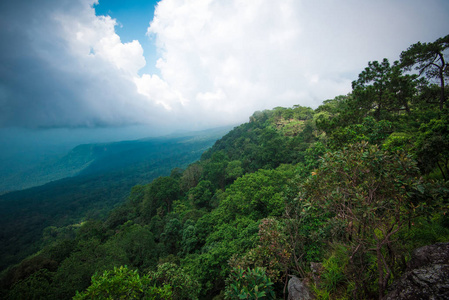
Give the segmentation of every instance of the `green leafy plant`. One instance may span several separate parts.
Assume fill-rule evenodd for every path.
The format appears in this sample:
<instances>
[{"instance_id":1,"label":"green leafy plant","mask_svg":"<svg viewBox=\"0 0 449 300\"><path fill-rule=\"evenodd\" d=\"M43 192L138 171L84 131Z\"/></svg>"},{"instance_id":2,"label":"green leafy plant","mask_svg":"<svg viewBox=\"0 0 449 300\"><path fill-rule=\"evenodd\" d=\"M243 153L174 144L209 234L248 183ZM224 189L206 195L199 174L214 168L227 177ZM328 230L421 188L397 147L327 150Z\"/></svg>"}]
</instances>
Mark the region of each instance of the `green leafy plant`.
<instances>
[{"instance_id":1,"label":"green leafy plant","mask_svg":"<svg viewBox=\"0 0 449 300\"><path fill-rule=\"evenodd\" d=\"M131 270L126 266L117 268L116 267L111 271L106 271L101 275L94 275L92 278L92 284L84 292L80 293L78 292L73 298L74 300L91 299L149 299L153 300L172 299L172 290L170 285L163 285L161 288L151 284L151 280L148 275L140 277L136 270Z\"/></svg>"},{"instance_id":2,"label":"green leafy plant","mask_svg":"<svg viewBox=\"0 0 449 300\"><path fill-rule=\"evenodd\" d=\"M346 246L336 244L338 245L333 246L334 250L332 251L330 256L322 262L323 271L321 275L321 280L320 284L321 288L332 294L336 293L339 286L343 284L347 280L346 275L346 268L349 260Z\"/></svg>"},{"instance_id":3,"label":"green leafy plant","mask_svg":"<svg viewBox=\"0 0 449 300\"><path fill-rule=\"evenodd\" d=\"M182 269L175 264L170 262L159 265L155 272L150 272L149 275L153 282L158 286L163 286L167 285L171 286L173 291L172 295L173 299L187 299L191 300L198 299L198 295L200 290L199 285L197 281L191 278L191 276Z\"/></svg>"},{"instance_id":4,"label":"green leafy plant","mask_svg":"<svg viewBox=\"0 0 449 300\"><path fill-rule=\"evenodd\" d=\"M418 179L416 163L408 156L403 153L391 154L365 142L348 146L342 150L323 155L321 166L304 185L304 201L310 201L310 205L316 206L333 214L332 221L342 223L348 236L339 238L351 244L351 258L366 256L367 252L376 254L378 279L378 292L381 298L390 280L394 261L385 249L390 249L399 242L396 235L414 216L417 206L423 206L425 202L417 203L412 203L416 194L424 197L421 179ZM370 264L366 261L360 264L359 270L366 268ZM353 277L361 279L361 273ZM361 282L359 286L365 286L367 282Z\"/></svg>"},{"instance_id":5,"label":"green leafy plant","mask_svg":"<svg viewBox=\"0 0 449 300\"><path fill-rule=\"evenodd\" d=\"M287 275L287 271L289 266L291 255L290 246L284 233L283 225L275 219L271 218L265 218L267 219L262 219L259 225L259 240L256 246L250 250L247 254L240 258L234 257L230 258L229 265L232 267L240 267L243 269L259 266L264 268L266 274L274 283L281 282Z\"/></svg>"},{"instance_id":6,"label":"green leafy plant","mask_svg":"<svg viewBox=\"0 0 449 300\"><path fill-rule=\"evenodd\" d=\"M245 269L239 267L233 268L227 282L225 294L225 299L275 299L275 296L272 285L274 285L266 274L264 269L259 267L252 269Z\"/></svg>"}]
</instances>

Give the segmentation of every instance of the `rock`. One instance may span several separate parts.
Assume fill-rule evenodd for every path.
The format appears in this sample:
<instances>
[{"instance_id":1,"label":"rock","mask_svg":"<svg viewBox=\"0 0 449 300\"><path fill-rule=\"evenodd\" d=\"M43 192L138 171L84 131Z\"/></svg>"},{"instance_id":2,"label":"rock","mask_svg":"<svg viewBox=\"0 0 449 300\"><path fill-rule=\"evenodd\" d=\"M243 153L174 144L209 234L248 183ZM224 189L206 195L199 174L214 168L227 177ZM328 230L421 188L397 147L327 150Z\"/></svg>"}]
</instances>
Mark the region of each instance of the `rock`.
<instances>
[{"instance_id":1,"label":"rock","mask_svg":"<svg viewBox=\"0 0 449 300\"><path fill-rule=\"evenodd\" d=\"M391 286L389 294L384 298L385 300L400 299L449 299L449 243L440 243L433 245L425 246L417 249L412 253L412 257L403 276Z\"/></svg>"},{"instance_id":2,"label":"rock","mask_svg":"<svg viewBox=\"0 0 449 300\"><path fill-rule=\"evenodd\" d=\"M298 277L291 275L291 278L288 283L288 300L309 300L313 299L312 293L310 291L307 285L301 281Z\"/></svg>"}]
</instances>

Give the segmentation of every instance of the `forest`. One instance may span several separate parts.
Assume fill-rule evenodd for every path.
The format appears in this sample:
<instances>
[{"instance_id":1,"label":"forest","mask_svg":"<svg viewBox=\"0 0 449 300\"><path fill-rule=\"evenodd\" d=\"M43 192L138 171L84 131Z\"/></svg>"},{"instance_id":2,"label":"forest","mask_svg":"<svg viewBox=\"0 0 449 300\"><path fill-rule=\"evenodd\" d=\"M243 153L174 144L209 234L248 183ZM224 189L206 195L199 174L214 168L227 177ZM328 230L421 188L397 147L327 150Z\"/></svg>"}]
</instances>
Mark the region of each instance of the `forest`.
<instances>
[{"instance_id":1,"label":"forest","mask_svg":"<svg viewBox=\"0 0 449 300\"><path fill-rule=\"evenodd\" d=\"M204 151L212 146L217 139L227 133L232 128L226 127L154 138L110 143L85 144L79 145L55 163L43 164L37 173L32 169L23 174L19 173L24 180L34 179L44 172L50 175L52 171L65 178L51 181L43 185L0 195L0 271L9 265L15 264L37 251L48 243L52 243L52 236L56 234L54 230L79 223L85 219L103 219L112 208L123 203L134 185L147 183L160 176L168 176L173 168L182 168L199 159ZM71 229L58 233L68 236L75 234Z\"/></svg>"},{"instance_id":2,"label":"forest","mask_svg":"<svg viewBox=\"0 0 449 300\"><path fill-rule=\"evenodd\" d=\"M0 298L5 299L286 299L288 278L293 275L308 281L316 299L382 299L394 281L402 275L413 250L420 246L449 241L449 116L447 80L449 76L447 57L449 39L449 34L430 43L417 42L402 52L399 61L391 62L387 60L369 62L352 84L352 93L324 101L317 109L297 106L255 112L246 123L236 127L202 154L201 158L183 169L174 168L169 176L161 176L148 183L131 187L127 201L111 210L105 219L91 217L63 227L48 227L44 232L45 246L19 263L4 270L1 275ZM319 285L314 278L313 265L321 265Z\"/></svg>"}]
</instances>

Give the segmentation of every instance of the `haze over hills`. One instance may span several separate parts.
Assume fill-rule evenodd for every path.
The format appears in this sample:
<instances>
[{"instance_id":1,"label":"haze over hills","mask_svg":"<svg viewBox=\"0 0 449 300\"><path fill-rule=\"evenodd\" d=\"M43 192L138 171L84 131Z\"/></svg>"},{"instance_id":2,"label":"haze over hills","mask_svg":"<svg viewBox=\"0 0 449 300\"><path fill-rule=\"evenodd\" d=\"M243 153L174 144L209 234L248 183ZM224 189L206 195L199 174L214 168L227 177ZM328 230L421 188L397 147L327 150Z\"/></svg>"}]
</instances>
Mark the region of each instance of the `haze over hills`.
<instances>
[{"instance_id":1,"label":"haze over hills","mask_svg":"<svg viewBox=\"0 0 449 300\"><path fill-rule=\"evenodd\" d=\"M52 164L36 169L34 173L26 172L16 175L31 183L41 180L52 181L40 186L0 195L0 251L2 259L1 268L30 254L40 247L35 243L41 239L43 229L48 226L65 226L84 218L98 218L103 216L118 203L122 202L129 193L130 188L137 184L145 184L162 175L169 175L172 169L185 167L192 162L198 159L205 150L212 146L215 141L229 131L232 127L224 127L214 129L155 138L108 143L80 145L71 150L68 154ZM32 247L25 246L23 240Z\"/></svg>"},{"instance_id":2,"label":"haze over hills","mask_svg":"<svg viewBox=\"0 0 449 300\"><path fill-rule=\"evenodd\" d=\"M131 140L119 142L109 142L82 144L75 147L68 152L67 147L75 141L72 141L59 144L55 142L45 143L22 142L10 147L21 148L20 156L3 153L0 157L1 166L0 171L0 194L24 189L45 184L49 182L78 175L83 171L93 172L87 169L93 164L92 168L98 168L102 160L108 160L111 168L116 167L118 159L121 155L132 155L135 163L157 150L156 145L162 145L170 140L178 139L181 143L204 142L210 139L212 140L218 138L231 128L232 126L194 132L178 132L170 135L159 137L152 137L135 140ZM22 148L33 148L31 150ZM32 146L25 147L27 144Z\"/></svg>"}]
</instances>

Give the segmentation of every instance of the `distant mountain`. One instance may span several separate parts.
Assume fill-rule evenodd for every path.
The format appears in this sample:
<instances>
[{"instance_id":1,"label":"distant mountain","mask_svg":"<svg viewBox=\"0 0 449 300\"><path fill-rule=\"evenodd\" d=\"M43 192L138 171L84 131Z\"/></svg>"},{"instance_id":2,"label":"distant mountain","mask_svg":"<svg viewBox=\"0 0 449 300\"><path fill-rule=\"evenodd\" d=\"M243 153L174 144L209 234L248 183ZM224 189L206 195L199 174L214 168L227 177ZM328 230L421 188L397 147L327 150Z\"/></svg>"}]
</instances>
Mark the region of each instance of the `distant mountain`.
<instances>
[{"instance_id":1,"label":"distant mountain","mask_svg":"<svg viewBox=\"0 0 449 300\"><path fill-rule=\"evenodd\" d=\"M123 202L134 185L148 183L159 176L169 175L171 170L177 167L182 168L199 159L202 153L213 145L215 141L228 132L232 128L227 127L164 137L109 143L79 145L58 161L34 174L43 174L47 179L68 176L64 178L40 186L0 195L0 269L19 261L41 247L38 242L41 238L43 229L49 226L65 226L87 218L98 218L104 216L116 205Z\"/></svg>"},{"instance_id":2,"label":"distant mountain","mask_svg":"<svg viewBox=\"0 0 449 300\"><path fill-rule=\"evenodd\" d=\"M185 142L198 142L210 140L214 140L220 137L231 129L231 127L219 128L195 132L180 132L162 137L154 138L146 138L138 140L107 143L83 144L76 147L70 151L64 150L66 146L57 145L53 140L53 147L43 147L42 144L33 144L32 149L25 149L28 147L15 147L16 151L20 151L18 155L0 155L0 195L8 192L21 190L42 185L57 180L78 175L95 161L103 159L110 159L115 154L128 152L138 161L142 159L142 153L147 156L155 151L150 149L158 144L162 145L167 140L181 139ZM142 152L133 154L132 151Z\"/></svg>"}]
</instances>

